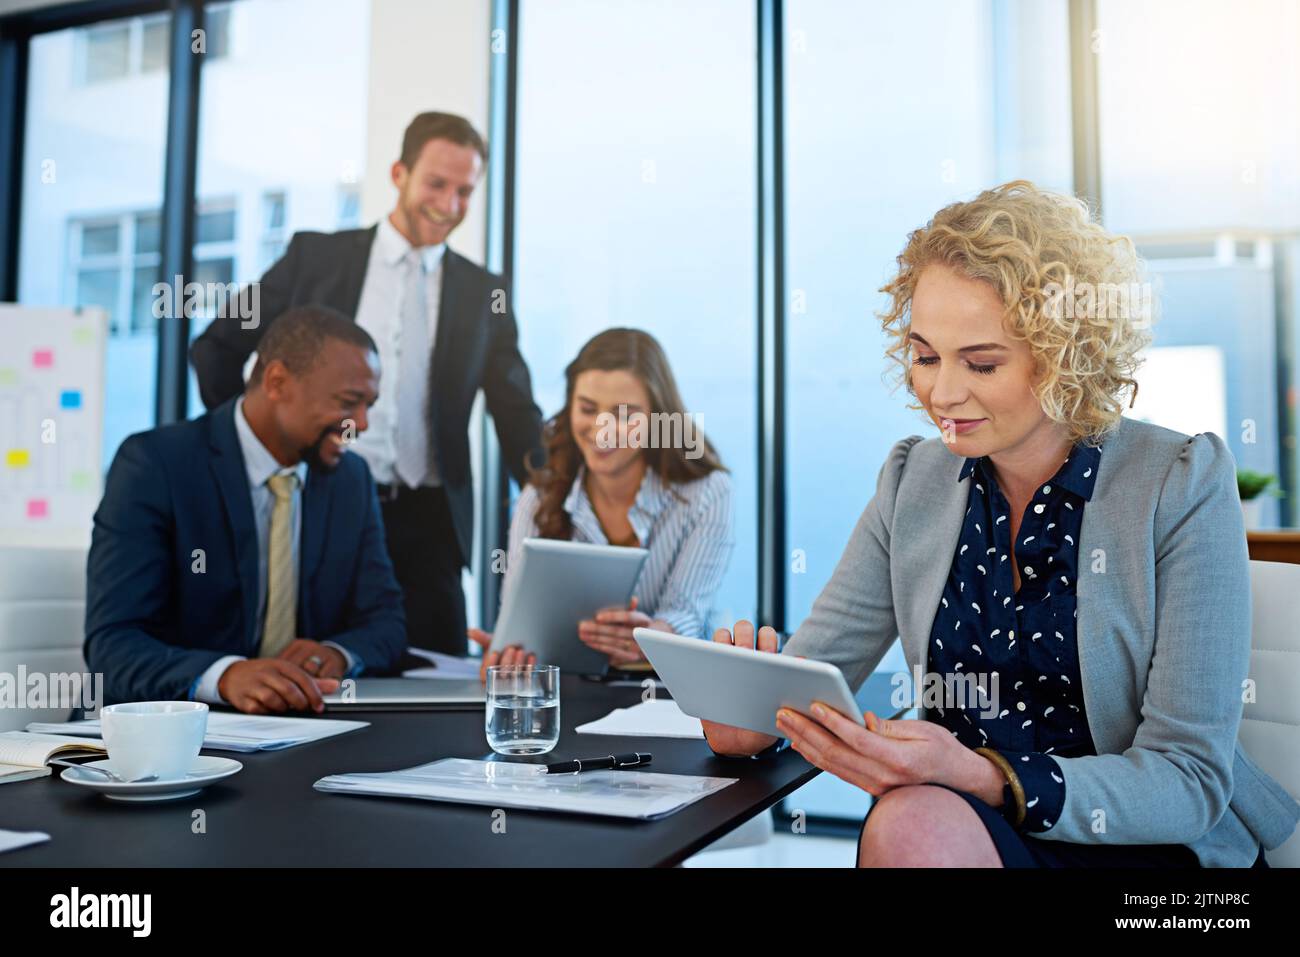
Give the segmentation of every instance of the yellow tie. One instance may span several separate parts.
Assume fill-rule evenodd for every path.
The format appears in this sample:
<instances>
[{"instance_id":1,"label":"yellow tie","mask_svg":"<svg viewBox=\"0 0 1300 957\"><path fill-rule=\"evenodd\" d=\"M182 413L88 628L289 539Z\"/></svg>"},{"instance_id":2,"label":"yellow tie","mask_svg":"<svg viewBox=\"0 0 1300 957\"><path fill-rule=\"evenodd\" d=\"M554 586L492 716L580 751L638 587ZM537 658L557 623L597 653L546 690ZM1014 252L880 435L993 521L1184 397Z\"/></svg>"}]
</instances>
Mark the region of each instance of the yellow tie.
<instances>
[{"instance_id":1,"label":"yellow tie","mask_svg":"<svg viewBox=\"0 0 1300 957\"><path fill-rule=\"evenodd\" d=\"M299 481L296 473L278 473L268 479L267 484L275 498L271 519L269 538L267 602L264 629L258 657L275 657L294 640L296 627L296 578L294 573L291 534L291 509L292 497Z\"/></svg>"}]
</instances>

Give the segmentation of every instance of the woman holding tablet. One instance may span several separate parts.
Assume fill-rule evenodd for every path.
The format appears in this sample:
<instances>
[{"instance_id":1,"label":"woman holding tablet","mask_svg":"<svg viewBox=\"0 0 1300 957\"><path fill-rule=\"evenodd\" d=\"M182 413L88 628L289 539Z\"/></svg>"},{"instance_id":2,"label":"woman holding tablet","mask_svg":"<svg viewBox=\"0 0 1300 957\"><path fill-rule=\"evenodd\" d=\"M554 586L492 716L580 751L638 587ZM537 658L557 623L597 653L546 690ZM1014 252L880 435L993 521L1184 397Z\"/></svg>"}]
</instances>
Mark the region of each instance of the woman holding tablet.
<instances>
[{"instance_id":1,"label":"woman holding tablet","mask_svg":"<svg viewBox=\"0 0 1300 957\"><path fill-rule=\"evenodd\" d=\"M513 586L511 574L521 556L525 539L534 537L647 548L649 552L629 608L608 609L579 624L575 638L608 656L612 666L627 666L646 660L632 636L633 628L644 626L704 638L711 605L734 547L730 480L716 453L684 406L663 349L651 335L635 329L612 328L593 337L566 370L566 406L545 425L546 464L534 473L517 500L511 524L503 598ZM526 648L485 653L484 667L527 661ZM472 628L469 636L486 648L492 637Z\"/></svg>"},{"instance_id":2,"label":"woman holding tablet","mask_svg":"<svg viewBox=\"0 0 1300 957\"><path fill-rule=\"evenodd\" d=\"M1080 202L1018 180L943 209L907 239L881 320L902 379L941 436L905 438L893 447L833 576L782 652L835 663L857 688L898 636L921 686L913 692L926 720L886 721L868 712L865 729L816 704L811 718L781 710L776 726L810 762L877 796L858 841L861 866L1267 866L1263 853L1292 835L1300 807L1237 746L1251 645L1251 582L1233 458L1217 434L1186 435L1120 416L1147 336L1139 303L1140 263L1129 240L1106 234ZM753 754L776 744L772 737L705 722L707 740L719 754ZM753 625L742 621L713 639L753 647ZM756 638L762 650L776 651L776 632L763 627Z\"/></svg>"}]
</instances>

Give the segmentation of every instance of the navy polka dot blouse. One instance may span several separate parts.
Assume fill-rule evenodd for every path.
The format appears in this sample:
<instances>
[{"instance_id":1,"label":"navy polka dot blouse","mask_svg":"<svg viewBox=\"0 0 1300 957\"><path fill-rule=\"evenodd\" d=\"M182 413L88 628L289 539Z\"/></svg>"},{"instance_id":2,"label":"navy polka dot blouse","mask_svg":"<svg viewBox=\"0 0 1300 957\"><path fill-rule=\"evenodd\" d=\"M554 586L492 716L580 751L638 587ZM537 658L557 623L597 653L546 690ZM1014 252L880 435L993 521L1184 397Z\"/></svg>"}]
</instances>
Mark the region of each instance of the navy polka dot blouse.
<instances>
[{"instance_id":1,"label":"navy polka dot blouse","mask_svg":"<svg viewBox=\"0 0 1300 957\"><path fill-rule=\"evenodd\" d=\"M1083 510L1095 484L1102 448L1076 444L1057 473L1034 493L1017 534L1014 559L1019 565L1022 586L1015 594L1010 553L1010 505L996 483L988 460L967 458L958 481L970 481L969 502L962 531L930 637L928 669L957 692L941 708L928 708L928 717L949 730L968 748L988 747L1001 752L1014 767L1023 786L1028 809L1021 830L1040 833L1052 828L1064 803L1065 783L1053 756L1070 757L1096 754L1087 723L1078 664L1076 632L1076 587L1080 563L1078 546Z\"/></svg>"}]
</instances>

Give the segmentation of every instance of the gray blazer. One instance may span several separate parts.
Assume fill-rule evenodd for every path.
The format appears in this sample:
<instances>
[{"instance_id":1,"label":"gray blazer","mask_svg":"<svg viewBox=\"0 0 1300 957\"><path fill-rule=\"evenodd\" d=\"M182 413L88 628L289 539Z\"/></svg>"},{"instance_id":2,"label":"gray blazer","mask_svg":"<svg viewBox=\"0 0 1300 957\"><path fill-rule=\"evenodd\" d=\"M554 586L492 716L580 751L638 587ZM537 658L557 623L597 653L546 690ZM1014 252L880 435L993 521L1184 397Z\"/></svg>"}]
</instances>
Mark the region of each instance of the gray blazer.
<instances>
[{"instance_id":1,"label":"gray blazer","mask_svg":"<svg viewBox=\"0 0 1300 957\"><path fill-rule=\"evenodd\" d=\"M1085 705L1096 756L1055 758L1065 781L1065 803L1056 824L1033 837L1079 843L1188 844L1204 866L1249 867L1262 847L1274 849L1291 835L1300 817L1300 805L1245 754L1237 741L1251 646L1251 587L1243 518L1231 454L1218 435L1203 432L1194 437L1126 418L1107 436L1092 497L1083 511L1077 591L1078 653ZM899 636L910 668L926 669L929 637L968 505L968 481L957 481L964 460L937 438L910 436L894 445L880 473L876 493L865 509L828 584L783 652L835 663L856 690Z\"/></svg>"}]
</instances>

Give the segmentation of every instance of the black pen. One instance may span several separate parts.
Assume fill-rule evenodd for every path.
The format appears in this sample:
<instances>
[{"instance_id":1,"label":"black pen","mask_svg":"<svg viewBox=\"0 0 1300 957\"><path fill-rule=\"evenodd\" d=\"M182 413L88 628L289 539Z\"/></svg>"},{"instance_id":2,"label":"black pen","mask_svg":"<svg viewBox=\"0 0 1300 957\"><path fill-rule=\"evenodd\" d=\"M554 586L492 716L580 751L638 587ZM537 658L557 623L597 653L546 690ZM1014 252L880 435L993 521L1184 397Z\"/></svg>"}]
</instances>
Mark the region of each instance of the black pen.
<instances>
[{"instance_id":1,"label":"black pen","mask_svg":"<svg viewBox=\"0 0 1300 957\"><path fill-rule=\"evenodd\" d=\"M623 769L643 766L651 763L652 754L632 752L624 754L568 761L545 766L547 774L564 773L578 773L584 771L606 769Z\"/></svg>"}]
</instances>

